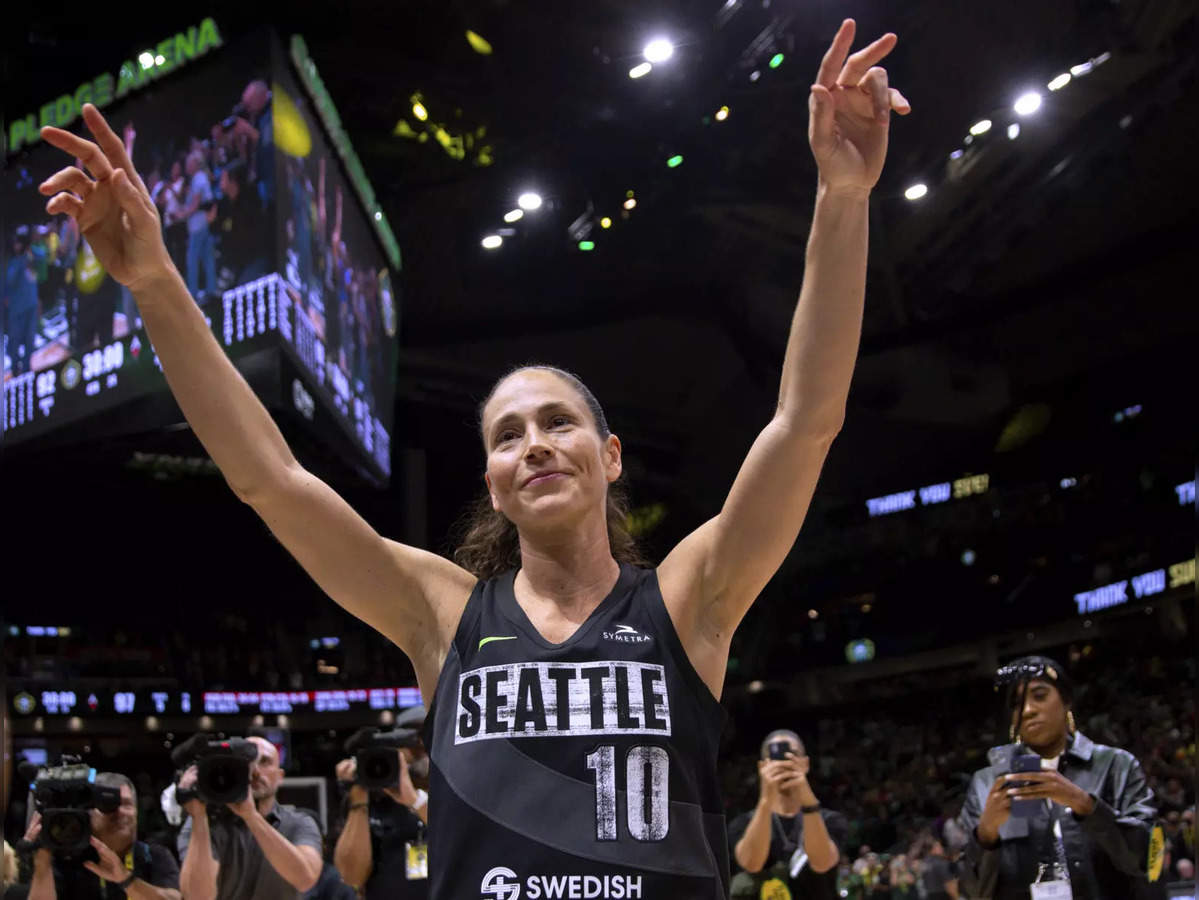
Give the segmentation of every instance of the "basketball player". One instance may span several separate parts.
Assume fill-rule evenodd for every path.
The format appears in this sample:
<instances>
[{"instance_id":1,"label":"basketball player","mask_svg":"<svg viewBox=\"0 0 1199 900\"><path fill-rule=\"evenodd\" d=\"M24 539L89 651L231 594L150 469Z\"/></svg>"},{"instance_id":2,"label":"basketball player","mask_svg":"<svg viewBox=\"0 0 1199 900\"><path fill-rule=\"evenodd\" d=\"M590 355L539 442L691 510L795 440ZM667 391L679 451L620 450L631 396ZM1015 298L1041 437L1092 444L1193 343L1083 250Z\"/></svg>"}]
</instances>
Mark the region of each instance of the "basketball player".
<instances>
[{"instance_id":1,"label":"basketball player","mask_svg":"<svg viewBox=\"0 0 1199 900\"><path fill-rule=\"evenodd\" d=\"M681 542L656 569L637 568L608 491L622 473L621 445L589 390L560 369L518 369L497 383L481 409L490 521L481 520L459 558L472 568L382 538L329 487L299 466L269 415L224 355L163 247L156 211L122 147L94 106L83 110L96 144L52 127L42 130L46 141L85 160L88 172L67 168L42 184L50 212L74 216L109 272L132 290L175 397L226 480L331 597L396 643L412 659L423 695L432 704L425 737L430 750L430 897L439 898L633 897L712 900L727 895L728 861L716 773L717 738L723 719L719 701L732 631L794 544L832 440L841 428L860 333L867 257L868 198L885 162L890 112L910 110L878 64L897 42L890 33L850 56L855 24L846 19L823 60L809 96L809 138L820 174L803 284L786 352L777 409L750 451L720 513Z\"/></svg>"}]
</instances>

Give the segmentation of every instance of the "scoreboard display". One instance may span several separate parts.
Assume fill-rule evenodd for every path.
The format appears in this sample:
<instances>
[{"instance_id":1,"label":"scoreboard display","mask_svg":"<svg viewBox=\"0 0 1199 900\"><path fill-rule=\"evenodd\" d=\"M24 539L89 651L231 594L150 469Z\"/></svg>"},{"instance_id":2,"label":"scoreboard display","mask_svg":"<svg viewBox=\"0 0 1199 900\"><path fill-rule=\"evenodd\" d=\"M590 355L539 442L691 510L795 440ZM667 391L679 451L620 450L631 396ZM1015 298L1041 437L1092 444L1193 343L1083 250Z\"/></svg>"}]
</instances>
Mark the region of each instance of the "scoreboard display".
<instances>
[{"instance_id":1,"label":"scoreboard display","mask_svg":"<svg viewBox=\"0 0 1199 900\"><path fill-rule=\"evenodd\" d=\"M114 691L79 691L64 687L17 690L11 693L11 710L17 717L60 716L92 716L109 717L130 716L255 715L399 710L419 705L422 701L417 686L295 691L209 691L191 692L174 689L145 689Z\"/></svg>"}]
</instances>

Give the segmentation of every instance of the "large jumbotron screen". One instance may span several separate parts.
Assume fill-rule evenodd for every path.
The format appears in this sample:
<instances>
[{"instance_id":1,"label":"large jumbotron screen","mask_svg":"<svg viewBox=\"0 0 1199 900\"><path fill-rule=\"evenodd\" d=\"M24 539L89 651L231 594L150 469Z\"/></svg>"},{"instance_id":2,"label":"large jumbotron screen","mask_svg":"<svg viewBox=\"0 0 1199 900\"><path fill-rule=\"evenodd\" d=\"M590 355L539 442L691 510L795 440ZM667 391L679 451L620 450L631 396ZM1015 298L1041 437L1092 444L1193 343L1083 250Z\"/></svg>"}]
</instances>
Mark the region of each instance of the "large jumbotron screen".
<instances>
[{"instance_id":1,"label":"large jumbotron screen","mask_svg":"<svg viewBox=\"0 0 1199 900\"><path fill-rule=\"evenodd\" d=\"M288 54L269 34L225 43L211 19L119 66L10 126L6 169L0 179L0 273L4 304L4 439L10 447L74 427L82 438L101 422L103 434L145 430L168 423L139 420L135 400L167 389L131 294L106 273L69 217L49 217L36 185L72 160L36 139L40 123L79 129L78 107L87 99L95 101L124 140L158 207L168 250L222 345L236 363L271 368L272 377L251 382L266 402L325 438L377 481L387 481L390 465L398 302L393 277L399 253L387 254L380 239L381 212L365 209L361 179L354 184Z\"/></svg>"}]
</instances>

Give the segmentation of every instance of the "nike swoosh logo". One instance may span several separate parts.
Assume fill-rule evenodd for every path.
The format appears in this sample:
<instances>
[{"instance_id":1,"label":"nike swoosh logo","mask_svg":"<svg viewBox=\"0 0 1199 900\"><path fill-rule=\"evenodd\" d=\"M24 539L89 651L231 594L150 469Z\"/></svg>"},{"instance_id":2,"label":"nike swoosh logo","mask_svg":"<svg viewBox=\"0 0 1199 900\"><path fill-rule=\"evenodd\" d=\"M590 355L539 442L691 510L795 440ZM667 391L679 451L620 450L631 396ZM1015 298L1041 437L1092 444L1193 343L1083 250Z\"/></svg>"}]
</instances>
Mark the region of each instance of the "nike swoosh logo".
<instances>
[{"instance_id":1,"label":"nike swoosh logo","mask_svg":"<svg viewBox=\"0 0 1199 900\"><path fill-rule=\"evenodd\" d=\"M499 641L514 640L518 636L494 636L490 637L486 637L480 640L478 647L480 650L487 644L494 641Z\"/></svg>"}]
</instances>

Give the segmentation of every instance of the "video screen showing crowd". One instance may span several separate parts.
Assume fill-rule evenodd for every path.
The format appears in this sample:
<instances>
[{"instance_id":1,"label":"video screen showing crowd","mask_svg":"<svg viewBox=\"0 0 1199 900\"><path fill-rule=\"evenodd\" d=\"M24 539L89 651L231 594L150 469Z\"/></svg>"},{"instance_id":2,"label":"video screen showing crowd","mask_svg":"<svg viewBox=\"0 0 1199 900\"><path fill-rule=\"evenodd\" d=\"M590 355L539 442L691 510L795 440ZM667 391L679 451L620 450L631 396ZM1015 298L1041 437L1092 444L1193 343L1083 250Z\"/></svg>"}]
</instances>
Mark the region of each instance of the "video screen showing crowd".
<instances>
[{"instance_id":1,"label":"video screen showing crowd","mask_svg":"<svg viewBox=\"0 0 1199 900\"><path fill-rule=\"evenodd\" d=\"M275 157L269 72L247 78L255 63L206 69L202 83L193 80L150 89L122 103L117 120L125 149L138 167L160 215L166 247L197 301L203 306L226 290L272 271L276 254L270 228L276 205ZM3 378L45 370L137 331L141 325L131 293L107 274L72 217L58 218L46 213L33 188L59 168L58 158L40 148L15 162L4 182L6 244L3 255Z\"/></svg>"}]
</instances>

